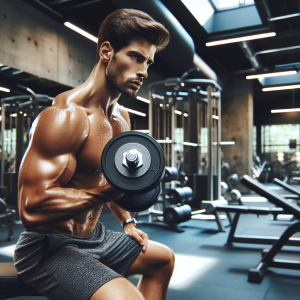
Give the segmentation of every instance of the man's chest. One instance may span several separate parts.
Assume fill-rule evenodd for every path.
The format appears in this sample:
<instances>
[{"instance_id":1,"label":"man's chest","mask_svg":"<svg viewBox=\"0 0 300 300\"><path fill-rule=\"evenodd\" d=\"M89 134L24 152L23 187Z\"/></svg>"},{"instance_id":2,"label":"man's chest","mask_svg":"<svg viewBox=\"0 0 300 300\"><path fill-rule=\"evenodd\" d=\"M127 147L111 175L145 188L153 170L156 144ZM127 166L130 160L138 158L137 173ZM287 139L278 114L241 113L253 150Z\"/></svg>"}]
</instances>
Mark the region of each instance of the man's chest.
<instances>
[{"instance_id":1,"label":"man's chest","mask_svg":"<svg viewBox=\"0 0 300 300\"><path fill-rule=\"evenodd\" d=\"M129 130L129 125L123 117L119 115L114 115L109 119L100 114L96 114L96 113L89 116L89 134L87 139L84 145L77 155L77 170L86 173L93 174L97 174L101 173L101 158L104 147L111 138L120 133Z\"/></svg>"}]
</instances>

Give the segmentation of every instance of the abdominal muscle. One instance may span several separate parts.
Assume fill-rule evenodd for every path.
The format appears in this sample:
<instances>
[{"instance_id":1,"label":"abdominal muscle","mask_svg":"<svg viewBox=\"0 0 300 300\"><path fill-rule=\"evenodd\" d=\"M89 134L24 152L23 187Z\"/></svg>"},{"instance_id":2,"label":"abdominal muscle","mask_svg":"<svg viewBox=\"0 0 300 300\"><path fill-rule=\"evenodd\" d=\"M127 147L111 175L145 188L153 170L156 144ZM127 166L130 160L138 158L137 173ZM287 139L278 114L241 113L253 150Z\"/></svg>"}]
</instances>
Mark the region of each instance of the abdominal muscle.
<instances>
[{"instance_id":1,"label":"abdominal muscle","mask_svg":"<svg viewBox=\"0 0 300 300\"><path fill-rule=\"evenodd\" d=\"M41 226L38 228L48 231L56 233L67 234L83 237L84 236L88 236L92 233L96 226L98 222L101 213L103 209L104 204L103 203L98 206L88 211L84 212L76 217L72 219L67 220L63 222L45 226ZM107 182L102 173L92 176L87 175L89 174L79 174L76 172L71 180L64 188L87 189L94 188L98 186L104 186Z\"/></svg>"}]
</instances>

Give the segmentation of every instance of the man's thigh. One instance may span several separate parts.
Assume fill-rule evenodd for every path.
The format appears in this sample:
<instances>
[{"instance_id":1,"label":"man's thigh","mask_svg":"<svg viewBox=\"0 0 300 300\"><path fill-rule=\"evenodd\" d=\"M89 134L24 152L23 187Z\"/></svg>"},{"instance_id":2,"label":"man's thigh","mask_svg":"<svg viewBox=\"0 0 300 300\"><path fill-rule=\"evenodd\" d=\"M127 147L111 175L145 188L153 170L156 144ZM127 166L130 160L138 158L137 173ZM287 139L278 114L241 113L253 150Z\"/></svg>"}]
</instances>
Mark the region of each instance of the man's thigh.
<instances>
[{"instance_id":1,"label":"man's thigh","mask_svg":"<svg viewBox=\"0 0 300 300\"><path fill-rule=\"evenodd\" d=\"M122 277L121 278L117 278L112 280L108 282L104 285L99 288L92 296L89 300L121 300L119 299L126 300L144 300L144 298L137 288L128 280Z\"/></svg>"},{"instance_id":2,"label":"man's thigh","mask_svg":"<svg viewBox=\"0 0 300 300\"><path fill-rule=\"evenodd\" d=\"M168 247L160 243L153 241L149 240L147 248L145 252L141 252L129 269L126 276L130 276L136 274L143 274L151 277L153 269L157 269L169 263L174 261L174 254L172 250Z\"/></svg>"},{"instance_id":3,"label":"man's thigh","mask_svg":"<svg viewBox=\"0 0 300 300\"><path fill-rule=\"evenodd\" d=\"M102 286L114 279L121 276L92 257L92 256L77 248L72 246L67 246L61 248L48 259L41 266L44 271L44 279L43 286L45 287L48 282L48 286L42 291L40 287L36 287L36 289L41 291L47 298L57 300L61 299L66 300L68 299L73 300L87 300Z\"/></svg>"}]
</instances>

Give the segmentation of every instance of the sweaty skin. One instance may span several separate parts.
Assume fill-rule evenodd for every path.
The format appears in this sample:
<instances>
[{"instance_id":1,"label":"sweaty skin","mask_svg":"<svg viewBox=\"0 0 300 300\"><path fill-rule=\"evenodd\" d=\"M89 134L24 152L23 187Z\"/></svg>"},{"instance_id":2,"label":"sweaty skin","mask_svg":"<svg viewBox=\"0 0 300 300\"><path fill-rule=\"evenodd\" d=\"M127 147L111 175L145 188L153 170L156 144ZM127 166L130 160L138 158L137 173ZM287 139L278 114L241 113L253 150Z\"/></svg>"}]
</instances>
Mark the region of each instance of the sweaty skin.
<instances>
[{"instance_id":1,"label":"sweaty skin","mask_svg":"<svg viewBox=\"0 0 300 300\"><path fill-rule=\"evenodd\" d=\"M147 77L147 69L154 56L156 48L145 41L133 41L128 47L122 48L114 57L113 47L107 42L103 43L100 53L100 61L95 67L88 80L80 86L56 97L52 106L46 109L37 117L32 126L30 142L21 164L19 178L19 206L21 220L26 229L39 228L53 232L69 234L79 236L87 236L91 234L97 223L104 204L106 203L120 222L130 218L130 214L117 206L113 201L119 198L123 195L108 184L102 173L101 166L101 156L106 143L113 137L122 132L130 130L130 120L127 110L117 103L121 93L135 98L143 79ZM129 224L125 227L129 232L134 224Z\"/></svg>"}]
</instances>

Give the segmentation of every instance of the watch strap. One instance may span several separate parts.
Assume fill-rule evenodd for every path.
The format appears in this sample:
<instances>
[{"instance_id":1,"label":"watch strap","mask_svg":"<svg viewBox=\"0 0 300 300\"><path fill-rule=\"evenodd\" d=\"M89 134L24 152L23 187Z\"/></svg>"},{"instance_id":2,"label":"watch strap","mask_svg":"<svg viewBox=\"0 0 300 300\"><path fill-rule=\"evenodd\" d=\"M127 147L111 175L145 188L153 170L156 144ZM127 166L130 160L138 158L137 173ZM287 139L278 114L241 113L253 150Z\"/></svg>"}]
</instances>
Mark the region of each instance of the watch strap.
<instances>
[{"instance_id":1,"label":"watch strap","mask_svg":"<svg viewBox=\"0 0 300 300\"><path fill-rule=\"evenodd\" d=\"M134 223L136 226L137 222L135 218L131 218L126 220L122 223L121 222L121 226L123 227L123 230L125 226L130 223Z\"/></svg>"}]
</instances>

